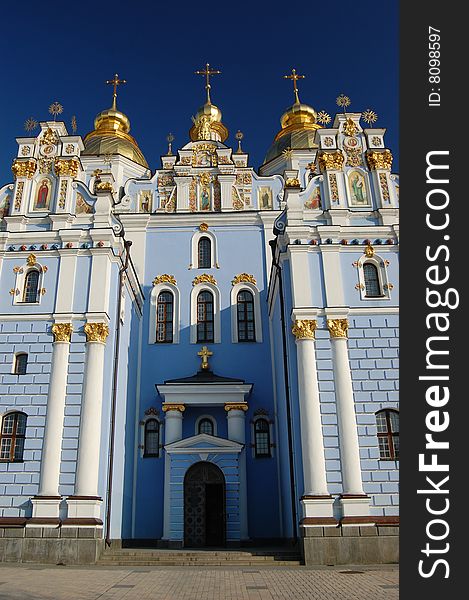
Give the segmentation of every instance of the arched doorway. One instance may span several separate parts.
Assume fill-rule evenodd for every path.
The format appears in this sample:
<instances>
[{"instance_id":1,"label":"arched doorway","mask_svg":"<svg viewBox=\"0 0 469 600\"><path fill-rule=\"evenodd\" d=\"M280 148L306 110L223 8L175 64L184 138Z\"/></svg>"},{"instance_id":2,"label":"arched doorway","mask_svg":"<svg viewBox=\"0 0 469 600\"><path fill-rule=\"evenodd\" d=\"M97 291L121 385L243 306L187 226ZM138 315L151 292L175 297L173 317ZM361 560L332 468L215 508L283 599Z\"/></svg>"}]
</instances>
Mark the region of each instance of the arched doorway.
<instances>
[{"instance_id":1,"label":"arched doorway","mask_svg":"<svg viewBox=\"0 0 469 600\"><path fill-rule=\"evenodd\" d=\"M184 547L224 546L225 542L225 479L223 473L218 466L209 462L198 462L191 466L186 473L184 480Z\"/></svg>"}]
</instances>

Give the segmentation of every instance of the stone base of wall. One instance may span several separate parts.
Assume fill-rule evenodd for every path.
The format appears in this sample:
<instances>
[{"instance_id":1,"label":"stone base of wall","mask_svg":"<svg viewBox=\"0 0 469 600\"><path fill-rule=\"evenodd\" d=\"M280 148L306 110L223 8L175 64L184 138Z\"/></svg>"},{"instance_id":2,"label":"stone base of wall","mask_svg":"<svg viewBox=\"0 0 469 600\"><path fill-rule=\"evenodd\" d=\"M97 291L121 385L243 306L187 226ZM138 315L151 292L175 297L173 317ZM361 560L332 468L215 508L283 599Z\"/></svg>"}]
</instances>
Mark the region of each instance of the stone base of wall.
<instances>
[{"instance_id":1,"label":"stone base of wall","mask_svg":"<svg viewBox=\"0 0 469 600\"><path fill-rule=\"evenodd\" d=\"M102 537L102 527L63 527L32 527L0 528L0 562L14 562L51 564L76 565L94 564L100 556L104 547L104 541Z\"/></svg>"},{"instance_id":2,"label":"stone base of wall","mask_svg":"<svg viewBox=\"0 0 469 600\"><path fill-rule=\"evenodd\" d=\"M329 527L314 526L301 528L302 536L300 541L302 555L306 565L341 565L380 564L399 563L399 526L391 526L369 525L365 526L353 525L344 526L340 525L335 527Z\"/></svg>"}]
</instances>

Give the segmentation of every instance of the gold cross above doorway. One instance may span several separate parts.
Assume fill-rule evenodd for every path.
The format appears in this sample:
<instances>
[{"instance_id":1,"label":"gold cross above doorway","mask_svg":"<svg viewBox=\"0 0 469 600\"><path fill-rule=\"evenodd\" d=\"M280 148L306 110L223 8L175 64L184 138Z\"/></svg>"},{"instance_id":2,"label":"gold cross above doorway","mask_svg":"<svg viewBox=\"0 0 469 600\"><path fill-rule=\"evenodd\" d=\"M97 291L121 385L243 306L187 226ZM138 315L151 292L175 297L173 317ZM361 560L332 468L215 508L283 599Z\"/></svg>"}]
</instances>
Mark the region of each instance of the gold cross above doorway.
<instances>
[{"instance_id":1,"label":"gold cross above doorway","mask_svg":"<svg viewBox=\"0 0 469 600\"><path fill-rule=\"evenodd\" d=\"M209 369L209 365L208 358L213 355L213 352L209 351L207 347L208 346L203 346L201 350L196 354L201 357L202 361L201 366L202 370L207 370Z\"/></svg>"}]
</instances>

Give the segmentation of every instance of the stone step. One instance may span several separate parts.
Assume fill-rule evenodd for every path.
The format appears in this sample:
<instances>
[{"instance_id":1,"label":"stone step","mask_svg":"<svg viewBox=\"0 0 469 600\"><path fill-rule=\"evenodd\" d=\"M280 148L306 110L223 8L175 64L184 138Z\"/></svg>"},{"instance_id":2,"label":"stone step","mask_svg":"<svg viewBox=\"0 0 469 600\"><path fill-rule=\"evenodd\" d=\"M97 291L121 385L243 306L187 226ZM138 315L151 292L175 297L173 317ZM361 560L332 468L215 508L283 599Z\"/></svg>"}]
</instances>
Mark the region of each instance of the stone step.
<instances>
[{"instance_id":1,"label":"stone step","mask_svg":"<svg viewBox=\"0 0 469 600\"><path fill-rule=\"evenodd\" d=\"M191 566L195 567L206 566L238 566L257 567L261 566L265 567L290 566L290 567L303 565L300 561L291 560L285 561L270 561L261 563L257 561L247 560L220 561L215 560L211 561L203 560L198 561L174 560L152 560L144 559L128 560L118 559L109 561L101 559L96 563L101 566L163 566Z\"/></svg>"}]
</instances>

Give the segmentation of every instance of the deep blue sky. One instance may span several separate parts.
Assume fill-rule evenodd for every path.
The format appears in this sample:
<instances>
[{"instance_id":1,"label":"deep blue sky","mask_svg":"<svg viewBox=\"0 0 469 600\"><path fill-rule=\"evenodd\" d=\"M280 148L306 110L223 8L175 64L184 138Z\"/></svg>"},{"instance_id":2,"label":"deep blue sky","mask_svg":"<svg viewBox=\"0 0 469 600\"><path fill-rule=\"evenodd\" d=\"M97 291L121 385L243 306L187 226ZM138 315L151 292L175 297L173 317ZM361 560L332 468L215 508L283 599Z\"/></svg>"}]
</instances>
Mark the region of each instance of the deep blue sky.
<instances>
[{"instance_id":1,"label":"deep blue sky","mask_svg":"<svg viewBox=\"0 0 469 600\"><path fill-rule=\"evenodd\" d=\"M161 6L159 2L142 1L103 3L86 0L73 3L47 3L27 0L2 6L2 33L0 40L2 91L0 103L3 122L0 132L0 186L12 179L11 162L16 154L15 137L27 135L22 125L29 116L47 121L49 105L56 100L64 105L63 119L69 128L71 116L76 114L79 134L83 136L92 129L95 114L111 105L112 89L103 83L116 72L129 83L120 87L118 106L130 117L133 134L153 170L160 166L159 156L166 151L166 134L170 131L176 136L173 149L187 143L191 118L205 98L203 77L193 74L207 62L223 72L213 78L212 99L223 111L223 121L231 133L226 143L236 147L235 133L240 128L244 133L243 148L250 153L250 164L257 168L279 128L279 117L294 100L291 82L281 78L294 67L307 78L299 82L301 101L334 115L337 110L335 99L342 92L352 99L351 112L373 108L380 116L375 126L388 128L387 144L396 156L392 171L397 171L398 139L398 1L348 0L320 3L201 2L173 1Z\"/></svg>"}]
</instances>

